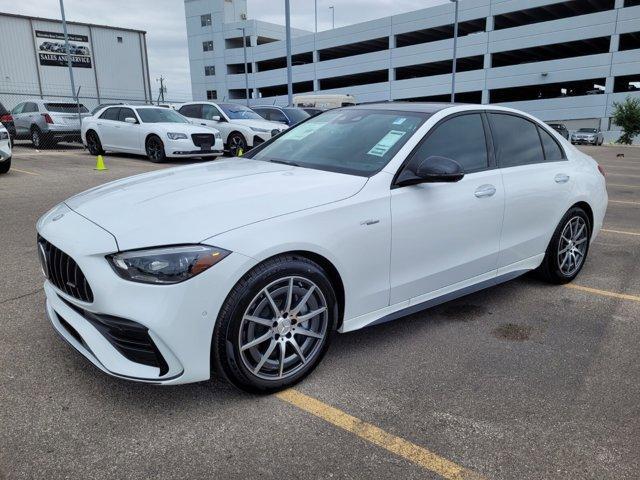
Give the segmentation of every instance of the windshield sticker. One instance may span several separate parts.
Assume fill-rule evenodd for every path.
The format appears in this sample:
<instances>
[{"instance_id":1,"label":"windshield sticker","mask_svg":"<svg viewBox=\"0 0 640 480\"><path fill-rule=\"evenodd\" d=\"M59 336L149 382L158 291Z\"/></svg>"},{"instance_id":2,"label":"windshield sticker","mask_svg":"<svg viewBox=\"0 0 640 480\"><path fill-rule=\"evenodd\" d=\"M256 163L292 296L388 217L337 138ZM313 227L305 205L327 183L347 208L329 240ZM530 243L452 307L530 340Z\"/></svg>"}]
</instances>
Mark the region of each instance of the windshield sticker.
<instances>
[{"instance_id":1,"label":"windshield sticker","mask_svg":"<svg viewBox=\"0 0 640 480\"><path fill-rule=\"evenodd\" d=\"M398 117L400 118L396 118L393 122L393 125L401 125L405 122L406 118L404 117Z\"/></svg>"},{"instance_id":2,"label":"windshield sticker","mask_svg":"<svg viewBox=\"0 0 640 480\"><path fill-rule=\"evenodd\" d=\"M392 130L385 135L378 143L371 148L367 154L382 157L407 133L403 131Z\"/></svg>"},{"instance_id":3,"label":"windshield sticker","mask_svg":"<svg viewBox=\"0 0 640 480\"><path fill-rule=\"evenodd\" d=\"M326 125L326 122L314 122L312 123L308 122L297 127L291 131L287 133L285 138L288 140L300 140L305 138L312 133L316 131L325 125Z\"/></svg>"}]
</instances>

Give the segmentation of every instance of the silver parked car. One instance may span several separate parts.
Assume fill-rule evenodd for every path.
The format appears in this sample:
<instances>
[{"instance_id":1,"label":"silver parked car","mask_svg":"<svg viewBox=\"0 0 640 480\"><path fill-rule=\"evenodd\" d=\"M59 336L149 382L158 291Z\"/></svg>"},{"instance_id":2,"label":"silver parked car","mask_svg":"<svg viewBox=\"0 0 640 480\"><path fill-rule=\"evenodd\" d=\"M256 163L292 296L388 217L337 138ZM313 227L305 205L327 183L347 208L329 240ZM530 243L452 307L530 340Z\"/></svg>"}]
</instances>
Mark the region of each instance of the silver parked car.
<instances>
[{"instance_id":1,"label":"silver parked car","mask_svg":"<svg viewBox=\"0 0 640 480\"><path fill-rule=\"evenodd\" d=\"M31 139L34 147L39 148L53 146L60 141L80 142L80 125L81 119L90 115L88 110L84 105L71 102L50 101L38 99L24 102L17 105L11 112L16 130L16 139Z\"/></svg>"},{"instance_id":2,"label":"silver parked car","mask_svg":"<svg viewBox=\"0 0 640 480\"><path fill-rule=\"evenodd\" d=\"M602 145L604 141L604 136L600 129L596 128L582 128L575 132L571 136L571 144L581 144Z\"/></svg>"}]
</instances>

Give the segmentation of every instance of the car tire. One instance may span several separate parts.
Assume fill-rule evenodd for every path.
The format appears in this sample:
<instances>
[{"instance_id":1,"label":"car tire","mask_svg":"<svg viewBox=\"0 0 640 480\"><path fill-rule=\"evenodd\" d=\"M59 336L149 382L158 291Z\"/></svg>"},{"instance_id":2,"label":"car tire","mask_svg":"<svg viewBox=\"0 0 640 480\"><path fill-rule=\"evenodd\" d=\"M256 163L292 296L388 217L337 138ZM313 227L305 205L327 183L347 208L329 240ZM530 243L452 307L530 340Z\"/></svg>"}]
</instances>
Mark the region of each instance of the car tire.
<instances>
[{"instance_id":1,"label":"car tire","mask_svg":"<svg viewBox=\"0 0 640 480\"><path fill-rule=\"evenodd\" d=\"M94 156L103 155L105 153L102 147L101 142L97 133L93 131L89 131L86 135L87 148L90 154Z\"/></svg>"},{"instance_id":2,"label":"car tire","mask_svg":"<svg viewBox=\"0 0 640 480\"><path fill-rule=\"evenodd\" d=\"M0 163L0 174L5 174L9 172L11 165L11 157L3 162Z\"/></svg>"},{"instance_id":3,"label":"car tire","mask_svg":"<svg viewBox=\"0 0 640 480\"><path fill-rule=\"evenodd\" d=\"M35 149L42 149L45 147L46 143L46 139L40 130L36 127L31 129L31 140L32 144Z\"/></svg>"},{"instance_id":4,"label":"car tire","mask_svg":"<svg viewBox=\"0 0 640 480\"><path fill-rule=\"evenodd\" d=\"M571 282L579 273L583 267L587 257L592 230L592 226L588 215L581 207L572 207L562 218L553 235L547 249L542 263L536 272L542 280L555 284L563 284Z\"/></svg>"},{"instance_id":5,"label":"car tire","mask_svg":"<svg viewBox=\"0 0 640 480\"><path fill-rule=\"evenodd\" d=\"M245 137L241 134L237 132L232 132L227 139L227 148L231 156L237 156L241 148L243 153L247 151L247 143Z\"/></svg>"},{"instance_id":6,"label":"car tire","mask_svg":"<svg viewBox=\"0 0 640 480\"><path fill-rule=\"evenodd\" d=\"M249 392L268 393L290 387L305 377L318 365L328 348L338 324L338 306L335 292L327 274L321 266L305 257L290 255L282 255L265 261L246 274L233 288L227 297L219 313L212 340L212 365L214 370L236 387Z\"/></svg>"},{"instance_id":7,"label":"car tire","mask_svg":"<svg viewBox=\"0 0 640 480\"><path fill-rule=\"evenodd\" d=\"M166 155L163 142L158 136L152 135L146 140L145 149L148 157L151 162L156 163L163 163L166 159Z\"/></svg>"}]
</instances>

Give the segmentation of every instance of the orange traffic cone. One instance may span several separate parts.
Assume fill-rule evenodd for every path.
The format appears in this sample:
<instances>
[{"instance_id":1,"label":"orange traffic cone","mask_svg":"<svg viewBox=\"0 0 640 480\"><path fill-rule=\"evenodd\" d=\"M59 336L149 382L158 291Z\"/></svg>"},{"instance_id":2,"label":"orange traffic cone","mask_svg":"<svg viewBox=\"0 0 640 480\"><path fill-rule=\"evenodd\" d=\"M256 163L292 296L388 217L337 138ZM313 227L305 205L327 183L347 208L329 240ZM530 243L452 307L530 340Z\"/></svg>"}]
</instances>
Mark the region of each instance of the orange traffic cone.
<instances>
[{"instance_id":1,"label":"orange traffic cone","mask_svg":"<svg viewBox=\"0 0 640 480\"><path fill-rule=\"evenodd\" d=\"M96 168L95 166L94 170L100 171L107 170L109 169L105 166L103 157L102 155L98 155L97 158Z\"/></svg>"}]
</instances>

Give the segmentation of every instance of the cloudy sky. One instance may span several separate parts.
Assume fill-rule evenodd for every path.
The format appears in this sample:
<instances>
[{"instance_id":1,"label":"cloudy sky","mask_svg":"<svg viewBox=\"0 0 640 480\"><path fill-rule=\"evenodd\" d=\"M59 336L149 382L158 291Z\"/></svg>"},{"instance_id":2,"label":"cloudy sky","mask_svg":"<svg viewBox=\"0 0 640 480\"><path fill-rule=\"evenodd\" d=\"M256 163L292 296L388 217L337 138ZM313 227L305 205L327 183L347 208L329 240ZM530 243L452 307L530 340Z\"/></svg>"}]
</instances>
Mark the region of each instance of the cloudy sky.
<instances>
[{"instance_id":1,"label":"cloudy sky","mask_svg":"<svg viewBox=\"0 0 640 480\"><path fill-rule=\"evenodd\" d=\"M183 0L64 0L67 20L71 20L147 30L147 37L152 89L157 85L154 79L161 75L167 79L168 97L177 100L190 100L189 70ZM328 7L334 4L336 26L341 26L423 8L447 0L318 0L318 16L319 30L331 29L331 13ZM0 0L0 11L4 12L52 18L59 18L59 0ZM248 18L284 24L284 0L248 0ZM314 0L291 0L292 27L313 30L314 26Z\"/></svg>"}]
</instances>

